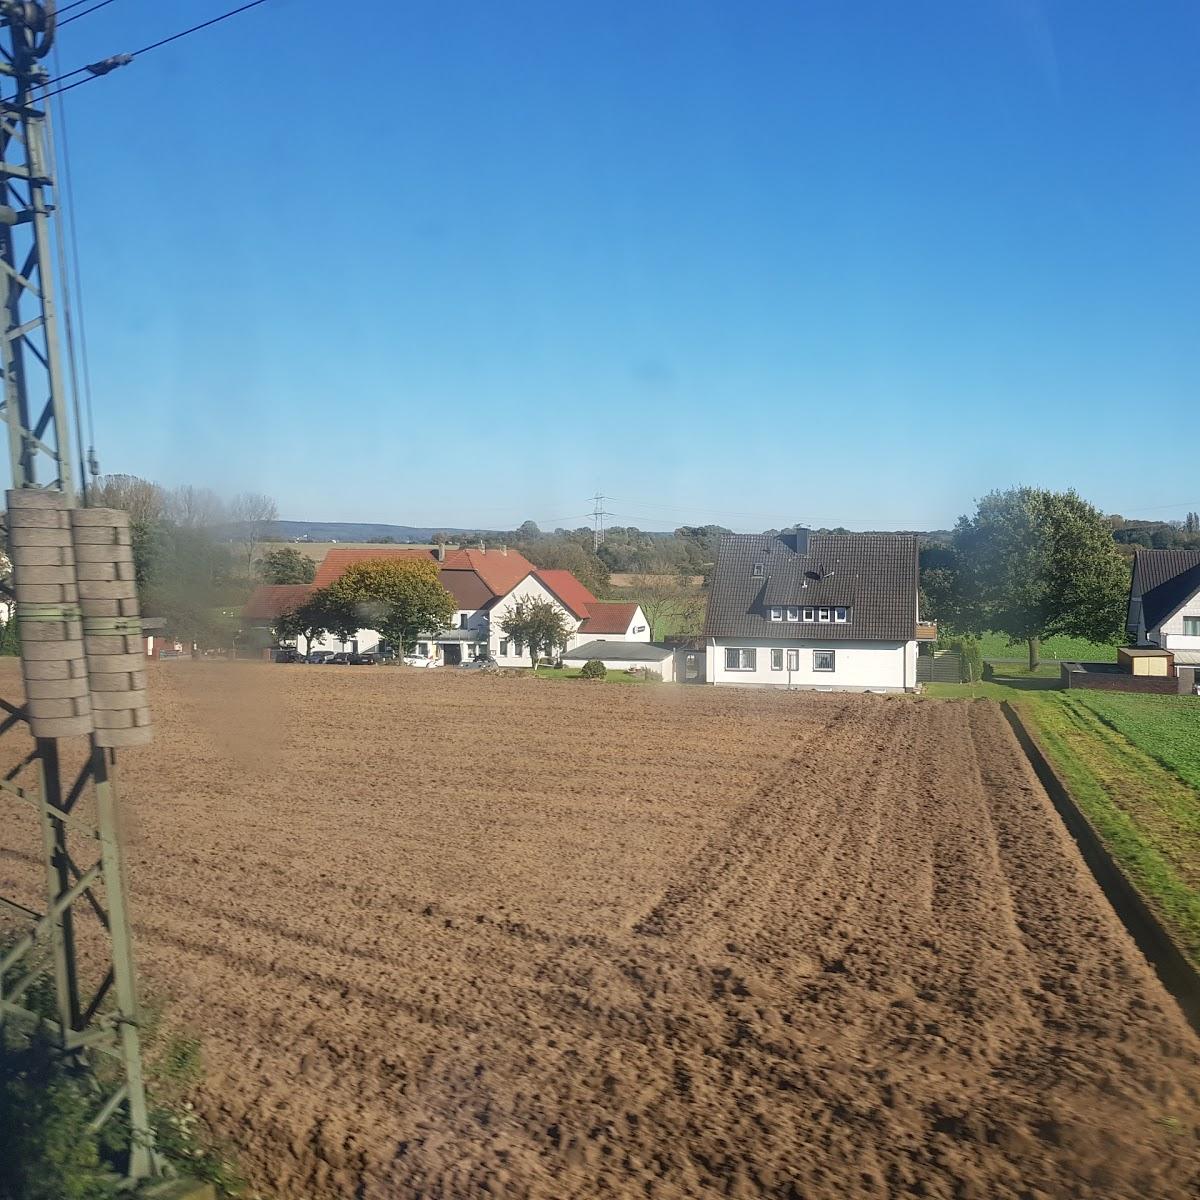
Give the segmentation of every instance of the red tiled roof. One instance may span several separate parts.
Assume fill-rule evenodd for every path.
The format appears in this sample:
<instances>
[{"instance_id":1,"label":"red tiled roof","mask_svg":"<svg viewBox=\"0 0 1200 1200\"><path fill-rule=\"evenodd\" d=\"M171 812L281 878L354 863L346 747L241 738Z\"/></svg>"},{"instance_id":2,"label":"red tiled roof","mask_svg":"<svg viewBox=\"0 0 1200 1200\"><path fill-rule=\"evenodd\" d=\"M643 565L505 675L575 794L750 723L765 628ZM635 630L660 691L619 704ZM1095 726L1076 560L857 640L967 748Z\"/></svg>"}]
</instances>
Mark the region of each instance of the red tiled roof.
<instances>
[{"instance_id":1,"label":"red tiled roof","mask_svg":"<svg viewBox=\"0 0 1200 1200\"><path fill-rule=\"evenodd\" d=\"M597 603L596 599L584 585L568 570L554 569L556 570L536 570L533 575L542 583L578 618L582 619L587 617L592 606Z\"/></svg>"},{"instance_id":2,"label":"red tiled roof","mask_svg":"<svg viewBox=\"0 0 1200 1200\"><path fill-rule=\"evenodd\" d=\"M474 571L495 596L505 595L534 569L527 559L516 550L448 550L440 568L450 571ZM314 581L314 587L324 587L334 582L352 565L363 562L397 558L404 560L437 561L436 552L432 550L380 546L368 549L331 549L318 567Z\"/></svg>"},{"instance_id":3,"label":"red tiled roof","mask_svg":"<svg viewBox=\"0 0 1200 1200\"><path fill-rule=\"evenodd\" d=\"M379 548L363 549L332 549L328 551L317 569L313 583L315 588L323 588L334 582L351 566L362 562L396 558L406 560L420 560L429 561L435 559L434 552L429 550L380 546Z\"/></svg>"},{"instance_id":4,"label":"red tiled roof","mask_svg":"<svg viewBox=\"0 0 1200 1200\"><path fill-rule=\"evenodd\" d=\"M496 596L505 595L536 568L517 550L496 550L463 549L455 551L448 551L443 566L448 569L465 569L475 571Z\"/></svg>"},{"instance_id":5,"label":"red tiled roof","mask_svg":"<svg viewBox=\"0 0 1200 1200\"><path fill-rule=\"evenodd\" d=\"M580 633L593 634L623 634L627 632L639 607L636 603L610 603L593 601L589 606L589 616L580 627Z\"/></svg>"},{"instance_id":6,"label":"red tiled roof","mask_svg":"<svg viewBox=\"0 0 1200 1200\"><path fill-rule=\"evenodd\" d=\"M296 585L262 585L256 588L247 601L243 609L243 618L250 621L261 620L273 620L303 603L310 593L312 585L304 584Z\"/></svg>"}]
</instances>

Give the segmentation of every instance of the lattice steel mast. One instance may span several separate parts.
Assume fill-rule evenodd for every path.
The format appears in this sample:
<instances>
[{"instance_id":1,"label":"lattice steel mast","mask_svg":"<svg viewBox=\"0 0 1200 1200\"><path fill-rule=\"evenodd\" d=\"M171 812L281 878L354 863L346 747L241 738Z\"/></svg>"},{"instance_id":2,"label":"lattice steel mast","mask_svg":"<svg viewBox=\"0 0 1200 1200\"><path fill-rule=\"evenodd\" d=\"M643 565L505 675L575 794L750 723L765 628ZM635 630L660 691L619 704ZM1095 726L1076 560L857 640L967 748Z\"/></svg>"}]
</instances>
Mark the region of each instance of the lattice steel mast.
<instances>
[{"instance_id":1,"label":"lattice steel mast","mask_svg":"<svg viewBox=\"0 0 1200 1200\"><path fill-rule=\"evenodd\" d=\"M158 1176L161 1168L153 1149L143 1085L135 975L125 898L112 772L116 756L92 735L81 756L76 738L61 756L59 737L35 737L33 747L0 782L3 793L34 808L41 823L46 901L42 912L0 897L0 908L28 922L28 931L0 957L0 1021L41 1022L60 1049L87 1069L97 1092L93 1131L123 1112L129 1135L127 1175L131 1182ZM54 42L55 4L0 0L0 90L8 94L0 104L0 266L4 296L2 327L3 414L7 425L13 488L59 494L62 509L75 505L70 455L70 434L58 341L51 253L53 166L48 155L48 113L36 100L49 75L40 63ZM76 910L83 906L95 917L107 956L98 986L85 988L76 941ZM33 957L47 946L53 958L57 1016L49 1021L24 1003L38 974ZM34 629L34 622L79 623L78 604L59 606L35 605L17 613L22 629ZM26 731L33 700L21 706L0 700L0 732L8 741ZM35 570L16 565L15 526L9 534L18 592ZM63 757L84 758L81 769L64 774ZM103 1057L110 1064L103 1071L94 1069Z\"/></svg>"}]
</instances>

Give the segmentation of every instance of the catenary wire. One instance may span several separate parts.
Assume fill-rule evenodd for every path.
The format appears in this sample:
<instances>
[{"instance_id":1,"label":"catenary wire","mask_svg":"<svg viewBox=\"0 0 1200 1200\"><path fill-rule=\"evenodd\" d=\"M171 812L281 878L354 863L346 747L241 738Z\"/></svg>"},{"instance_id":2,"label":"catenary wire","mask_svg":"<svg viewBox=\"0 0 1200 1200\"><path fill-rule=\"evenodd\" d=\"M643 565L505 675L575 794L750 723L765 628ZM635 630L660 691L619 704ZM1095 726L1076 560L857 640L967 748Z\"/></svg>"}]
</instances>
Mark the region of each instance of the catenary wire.
<instances>
[{"instance_id":1,"label":"catenary wire","mask_svg":"<svg viewBox=\"0 0 1200 1200\"><path fill-rule=\"evenodd\" d=\"M83 421L81 416L79 363L74 330L74 308L70 278L70 259L67 251L64 220L54 222L54 228L59 284L62 297L61 304L66 342L71 397L76 435L80 476L79 481L84 504L88 500L87 467L84 451ZM46 129L49 155L52 162L60 161L55 141L53 126L47 122ZM54 53L57 58L57 46Z\"/></svg>"},{"instance_id":2,"label":"catenary wire","mask_svg":"<svg viewBox=\"0 0 1200 1200\"><path fill-rule=\"evenodd\" d=\"M65 104L60 98L57 103L57 124L60 132L63 191L62 199L66 201L67 242L73 295L76 309L81 371L88 432L88 461L80 463L81 476L85 476L88 469L95 461L96 439L90 358L88 348L86 314L76 217L76 203L73 182L69 136Z\"/></svg>"},{"instance_id":3,"label":"catenary wire","mask_svg":"<svg viewBox=\"0 0 1200 1200\"><path fill-rule=\"evenodd\" d=\"M127 55L131 60L217 24L268 2L268 0L251 0L249 2L210 19L149 44ZM86 74L90 69L89 65L85 65L49 79L41 86L54 89L44 92L43 99L52 98L104 76L103 74L89 74L84 78L57 88L52 86L81 74Z\"/></svg>"},{"instance_id":4,"label":"catenary wire","mask_svg":"<svg viewBox=\"0 0 1200 1200\"><path fill-rule=\"evenodd\" d=\"M90 0L72 0L71 3L57 7L55 17L57 23L58 19L63 14L92 1Z\"/></svg>"},{"instance_id":5,"label":"catenary wire","mask_svg":"<svg viewBox=\"0 0 1200 1200\"><path fill-rule=\"evenodd\" d=\"M111 4L115 0L101 0L90 8L64 19L60 19L62 13L79 6L79 4L87 0L79 0L76 4L69 5L59 11L56 17L56 28L60 28Z\"/></svg>"}]
</instances>

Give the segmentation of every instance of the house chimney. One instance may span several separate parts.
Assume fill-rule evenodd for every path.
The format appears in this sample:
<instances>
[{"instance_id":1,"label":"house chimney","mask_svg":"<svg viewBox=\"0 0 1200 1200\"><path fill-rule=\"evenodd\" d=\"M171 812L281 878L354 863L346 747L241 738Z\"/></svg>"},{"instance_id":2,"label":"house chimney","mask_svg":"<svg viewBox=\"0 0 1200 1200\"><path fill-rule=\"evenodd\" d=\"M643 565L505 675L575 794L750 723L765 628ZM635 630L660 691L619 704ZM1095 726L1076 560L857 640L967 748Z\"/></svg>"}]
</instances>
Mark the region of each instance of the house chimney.
<instances>
[{"instance_id":1,"label":"house chimney","mask_svg":"<svg viewBox=\"0 0 1200 1200\"><path fill-rule=\"evenodd\" d=\"M794 542L796 553L801 556L807 556L810 531L808 527L800 526L796 526L794 533Z\"/></svg>"},{"instance_id":2,"label":"house chimney","mask_svg":"<svg viewBox=\"0 0 1200 1200\"><path fill-rule=\"evenodd\" d=\"M438 543L436 547L436 558L439 563L445 563L446 548L444 543Z\"/></svg>"},{"instance_id":3,"label":"house chimney","mask_svg":"<svg viewBox=\"0 0 1200 1200\"><path fill-rule=\"evenodd\" d=\"M502 554L507 557L508 552L508 548L505 543L502 547Z\"/></svg>"}]
</instances>

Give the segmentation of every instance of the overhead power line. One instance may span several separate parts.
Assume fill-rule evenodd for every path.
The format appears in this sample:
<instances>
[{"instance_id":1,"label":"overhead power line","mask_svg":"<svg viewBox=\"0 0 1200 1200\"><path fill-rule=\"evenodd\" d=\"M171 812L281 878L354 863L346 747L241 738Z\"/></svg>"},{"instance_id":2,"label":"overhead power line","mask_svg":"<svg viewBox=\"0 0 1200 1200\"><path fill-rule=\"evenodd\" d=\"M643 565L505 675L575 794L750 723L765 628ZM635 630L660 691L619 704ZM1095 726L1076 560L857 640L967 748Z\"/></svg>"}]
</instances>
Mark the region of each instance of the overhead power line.
<instances>
[{"instance_id":1,"label":"overhead power line","mask_svg":"<svg viewBox=\"0 0 1200 1200\"><path fill-rule=\"evenodd\" d=\"M251 1L200 23L151 43L133 52L113 55L47 80L43 86L51 90L45 92L43 98L47 99L60 95L108 74L119 67L127 65L138 57L194 34L268 2L268 0L249 0ZM86 77L60 87L53 87L78 75ZM79 12L76 17L88 14ZM112 0L103 0L106 4Z\"/></svg>"},{"instance_id":2,"label":"overhead power line","mask_svg":"<svg viewBox=\"0 0 1200 1200\"><path fill-rule=\"evenodd\" d=\"M60 28L111 4L115 0L101 0L92 7L62 20L62 13L78 7L81 2L86 4L87 0L78 0L75 4L69 5L59 10L56 19L56 26Z\"/></svg>"},{"instance_id":3,"label":"overhead power line","mask_svg":"<svg viewBox=\"0 0 1200 1200\"><path fill-rule=\"evenodd\" d=\"M57 21L63 14L88 3L92 2L92 0L72 0L72 3L60 6L56 9L56 23L61 23Z\"/></svg>"}]
</instances>

